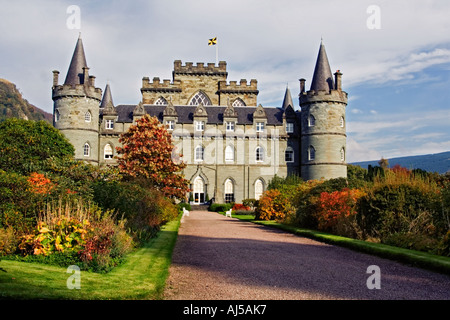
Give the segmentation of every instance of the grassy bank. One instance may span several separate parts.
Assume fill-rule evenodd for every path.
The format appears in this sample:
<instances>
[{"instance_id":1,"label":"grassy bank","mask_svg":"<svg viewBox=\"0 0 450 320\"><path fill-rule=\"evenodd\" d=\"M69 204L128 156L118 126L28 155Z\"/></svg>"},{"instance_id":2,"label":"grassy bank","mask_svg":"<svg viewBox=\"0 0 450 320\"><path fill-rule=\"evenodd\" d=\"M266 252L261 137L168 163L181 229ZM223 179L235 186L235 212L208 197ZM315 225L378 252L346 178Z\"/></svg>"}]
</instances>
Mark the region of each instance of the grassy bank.
<instances>
[{"instance_id":1,"label":"grassy bank","mask_svg":"<svg viewBox=\"0 0 450 320\"><path fill-rule=\"evenodd\" d=\"M136 250L128 256L125 263L106 274L100 274L89 272L81 272L81 289L67 289L67 279L72 275L64 268L35 263L30 263L4 260L0 261L0 268L7 272L0 271L0 299L75 299L92 300L115 299L119 300L148 299L157 300L162 299L165 283L171 261L172 253L177 237L180 218L163 226L159 234L143 247Z\"/></svg>"},{"instance_id":2,"label":"grassy bank","mask_svg":"<svg viewBox=\"0 0 450 320\"><path fill-rule=\"evenodd\" d=\"M450 274L450 258L413 250L405 249L387 245L348 238L312 230L300 228L271 221L255 221L254 216L248 215L243 216L239 215L231 215L235 218L255 223L261 225L277 228L298 235L314 239L323 242L344 247L365 253L374 255L393 260L430 270L436 271L441 273Z\"/></svg>"}]
</instances>

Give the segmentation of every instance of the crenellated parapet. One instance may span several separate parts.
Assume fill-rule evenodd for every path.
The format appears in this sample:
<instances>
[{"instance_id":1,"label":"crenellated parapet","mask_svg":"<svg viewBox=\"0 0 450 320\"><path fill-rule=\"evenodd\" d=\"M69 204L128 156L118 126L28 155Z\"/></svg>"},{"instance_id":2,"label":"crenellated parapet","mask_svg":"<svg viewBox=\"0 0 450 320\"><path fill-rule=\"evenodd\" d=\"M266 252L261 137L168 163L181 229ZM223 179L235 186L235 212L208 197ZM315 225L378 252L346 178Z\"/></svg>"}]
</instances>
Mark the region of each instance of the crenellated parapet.
<instances>
[{"instance_id":1,"label":"crenellated parapet","mask_svg":"<svg viewBox=\"0 0 450 320\"><path fill-rule=\"evenodd\" d=\"M257 80L252 78L249 84L246 79L241 79L239 83L239 84L235 81L230 81L228 85L225 81L220 81L219 84L219 93L235 93L239 94L246 93L258 94L259 92L257 88Z\"/></svg>"},{"instance_id":2,"label":"crenellated parapet","mask_svg":"<svg viewBox=\"0 0 450 320\"><path fill-rule=\"evenodd\" d=\"M62 85L57 85L52 88L52 97L54 101L66 97L85 97L97 100L101 103L102 95L102 88L97 88L93 86L81 84L72 85L68 84L64 84Z\"/></svg>"},{"instance_id":3,"label":"crenellated parapet","mask_svg":"<svg viewBox=\"0 0 450 320\"><path fill-rule=\"evenodd\" d=\"M197 76L202 75L208 75L227 76L226 65L227 67L226 61L220 61L217 67L214 63L207 63L199 62L195 65L191 62L187 62L183 66L181 60L174 60L174 66L173 75L193 75Z\"/></svg>"}]
</instances>

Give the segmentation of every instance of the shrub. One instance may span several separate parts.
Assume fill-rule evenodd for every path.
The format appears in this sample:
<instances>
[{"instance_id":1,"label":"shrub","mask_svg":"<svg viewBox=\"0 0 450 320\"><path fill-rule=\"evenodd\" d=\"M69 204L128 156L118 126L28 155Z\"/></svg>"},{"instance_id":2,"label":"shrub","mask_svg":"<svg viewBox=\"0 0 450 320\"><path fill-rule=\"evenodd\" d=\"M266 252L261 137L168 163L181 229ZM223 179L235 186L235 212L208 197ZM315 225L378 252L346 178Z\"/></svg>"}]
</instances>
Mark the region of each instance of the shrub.
<instances>
[{"instance_id":1,"label":"shrub","mask_svg":"<svg viewBox=\"0 0 450 320\"><path fill-rule=\"evenodd\" d=\"M293 209L290 202L287 200L287 196L276 189L274 189L265 191L259 200L258 205L255 211L255 220L281 220L285 218Z\"/></svg>"},{"instance_id":2,"label":"shrub","mask_svg":"<svg viewBox=\"0 0 450 320\"><path fill-rule=\"evenodd\" d=\"M9 227L5 229L4 228L0 228L0 256L2 256L12 254L16 251L17 247L17 240L12 227Z\"/></svg>"},{"instance_id":3,"label":"shrub","mask_svg":"<svg viewBox=\"0 0 450 320\"><path fill-rule=\"evenodd\" d=\"M258 200L254 199L244 199L243 201L243 205L248 207L252 210L253 210L257 207L258 203Z\"/></svg>"},{"instance_id":4,"label":"shrub","mask_svg":"<svg viewBox=\"0 0 450 320\"><path fill-rule=\"evenodd\" d=\"M232 208L233 211L249 211L251 210L250 207L247 206L243 204L234 204Z\"/></svg>"},{"instance_id":5,"label":"shrub","mask_svg":"<svg viewBox=\"0 0 450 320\"><path fill-rule=\"evenodd\" d=\"M220 212L224 212L230 210L232 208L232 204L228 203L221 204L217 203L214 203L209 206L209 211Z\"/></svg>"},{"instance_id":6,"label":"shrub","mask_svg":"<svg viewBox=\"0 0 450 320\"><path fill-rule=\"evenodd\" d=\"M181 214L183 212L183 208L184 208L189 211L193 210L192 209L190 204L189 203L181 202L179 204L178 202L177 208L178 206L178 210Z\"/></svg>"}]
</instances>

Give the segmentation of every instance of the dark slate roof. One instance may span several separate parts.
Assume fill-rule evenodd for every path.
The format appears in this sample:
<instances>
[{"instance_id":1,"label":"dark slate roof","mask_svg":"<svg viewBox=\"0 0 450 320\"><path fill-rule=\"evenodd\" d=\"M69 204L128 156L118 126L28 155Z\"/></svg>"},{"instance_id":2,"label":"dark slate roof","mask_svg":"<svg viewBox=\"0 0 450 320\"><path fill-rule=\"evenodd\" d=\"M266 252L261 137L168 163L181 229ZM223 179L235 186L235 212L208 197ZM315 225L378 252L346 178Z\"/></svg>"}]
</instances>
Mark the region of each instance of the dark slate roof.
<instances>
[{"instance_id":1,"label":"dark slate roof","mask_svg":"<svg viewBox=\"0 0 450 320\"><path fill-rule=\"evenodd\" d=\"M100 106L100 108L106 108L106 106L110 103L111 103L113 107L114 105L112 98L111 90L109 84L107 84L105 88L105 89L102 100Z\"/></svg>"},{"instance_id":2,"label":"dark slate roof","mask_svg":"<svg viewBox=\"0 0 450 320\"><path fill-rule=\"evenodd\" d=\"M193 123L196 106L174 106L178 115L178 122L188 124ZM208 116L207 124L219 124L223 123L223 114L226 107L224 106L205 106ZM253 114L257 107L235 107L238 116L237 121L238 124L253 124ZM265 110L267 117L267 125L282 125L283 121L283 108L276 108L266 107ZM133 111L137 105L118 105L116 108L118 115L118 122L132 123ZM163 120L163 113L166 107L165 105L144 105L146 112L151 116L156 116L161 123Z\"/></svg>"},{"instance_id":3,"label":"dark slate roof","mask_svg":"<svg viewBox=\"0 0 450 320\"><path fill-rule=\"evenodd\" d=\"M334 89L334 82L329 63L325 49L325 46L321 43L315 68L313 76L310 90L318 91L321 90L329 91Z\"/></svg>"},{"instance_id":4,"label":"dark slate roof","mask_svg":"<svg viewBox=\"0 0 450 320\"><path fill-rule=\"evenodd\" d=\"M293 108L294 108L294 104L292 98L289 88L287 86L283 102L282 108L285 110L289 105Z\"/></svg>"},{"instance_id":5,"label":"dark slate roof","mask_svg":"<svg viewBox=\"0 0 450 320\"><path fill-rule=\"evenodd\" d=\"M83 73L84 75L83 68L87 66L86 59L82 42L81 37L79 37L72 58L68 71L64 84L69 84L73 85L80 84L84 83Z\"/></svg>"}]
</instances>

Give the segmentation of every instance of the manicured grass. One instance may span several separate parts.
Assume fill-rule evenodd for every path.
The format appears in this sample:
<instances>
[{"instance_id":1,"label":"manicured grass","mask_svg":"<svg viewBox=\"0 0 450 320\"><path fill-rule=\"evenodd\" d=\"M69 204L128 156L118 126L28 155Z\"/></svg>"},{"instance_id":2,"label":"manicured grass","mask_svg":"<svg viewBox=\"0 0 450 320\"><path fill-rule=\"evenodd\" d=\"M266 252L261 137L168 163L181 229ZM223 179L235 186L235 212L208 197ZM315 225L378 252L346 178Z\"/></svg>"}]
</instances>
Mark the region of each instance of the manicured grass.
<instances>
[{"instance_id":1,"label":"manicured grass","mask_svg":"<svg viewBox=\"0 0 450 320\"><path fill-rule=\"evenodd\" d=\"M383 244L375 243L359 240L338 236L322 232L300 228L271 221L255 221L253 216L242 216L243 220L252 222L258 224L276 228L298 235L314 239L323 242L344 247L358 251L405 263L443 273L450 274L450 258L431 254L424 252L395 247ZM233 215L234 218L240 219L241 215Z\"/></svg>"},{"instance_id":2,"label":"manicured grass","mask_svg":"<svg viewBox=\"0 0 450 320\"><path fill-rule=\"evenodd\" d=\"M129 255L124 263L106 274L99 274L85 271L81 271L81 289L67 289L67 280L72 274L67 273L67 269L43 264L1 260L0 267L7 272L0 271L0 299L68 299L101 300L105 299L124 300L144 299L161 300L171 261L172 253L177 237L180 218L165 225L156 237L143 247L138 249Z\"/></svg>"}]
</instances>

